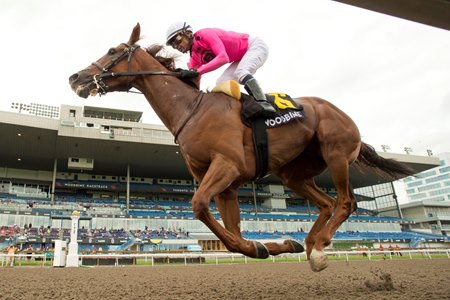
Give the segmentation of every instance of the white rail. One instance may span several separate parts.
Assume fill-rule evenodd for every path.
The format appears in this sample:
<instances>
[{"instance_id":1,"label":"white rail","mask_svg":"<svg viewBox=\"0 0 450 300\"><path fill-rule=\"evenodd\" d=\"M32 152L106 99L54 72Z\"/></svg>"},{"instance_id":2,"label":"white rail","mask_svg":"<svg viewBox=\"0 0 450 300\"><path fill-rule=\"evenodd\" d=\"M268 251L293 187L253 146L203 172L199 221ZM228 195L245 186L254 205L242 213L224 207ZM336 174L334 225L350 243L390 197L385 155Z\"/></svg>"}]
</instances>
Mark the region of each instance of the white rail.
<instances>
[{"instance_id":1,"label":"white rail","mask_svg":"<svg viewBox=\"0 0 450 300\"><path fill-rule=\"evenodd\" d=\"M13 257L16 266L17 263L20 267L21 266L23 262L29 259L31 260L32 259L37 260L35 259L39 258L42 260L40 264L41 266L45 265L47 261L51 261L52 259L51 258L47 258L46 254L15 254L13 255L1 253L0 254L1 267L7 266L8 262L10 262Z\"/></svg>"},{"instance_id":2,"label":"white rail","mask_svg":"<svg viewBox=\"0 0 450 300\"><path fill-rule=\"evenodd\" d=\"M236 259L244 259L244 263L248 263L249 258L247 256L237 253L224 252L204 253L199 252L197 253L164 253L128 254L85 254L79 255L82 264L83 258L100 259L115 259L115 265L120 265L118 260L122 258L135 259L143 259L146 261L151 261L152 267L155 263L155 259L159 258L163 258L167 259L167 263L170 263L170 259L183 259L185 264L187 265L189 259L207 258L214 259L217 265L221 259L231 259L232 261ZM410 250L399 250L391 251L369 250L360 251L362 250L347 251L326 251L327 256L332 257L332 256L344 259L348 261L353 256L364 256L365 253L369 261L377 257L384 259L388 259L393 260L398 253L401 253L401 256L409 257L409 259L413 259L413 254L421 254L423 258L432 259L432 254L445 254L450 260L450 249L432 249ZM293 254L284 254L277 256L270 256L269 258L274 262L281 261L286 258L296 258L299 262L306 261L306 253L297 253Z\"/></svg>"},{"instance_id":3,"label":"white rail","mask_svg":"<svg viewBox=\"0 0 450 300\"><path fill-rule=\"evenodd\" d=\"M199 259L203 258L213 260L218 264L224 259L230 259L232 262L237 259L242 260L247 264L251 259L244 255L238 253L222 252L207 253L199 252L185 253L156 253L134 254L117 254L113 253L103 254L80 254L81 265L83 265L83 259L114 259L114 266L120 266L120 259L143 259L146 261L150 261L152 266L156 264L155 260L163 258L166 259L168 264L175 259L184 261L185 265L189 264L189 259ZM432 254L444 254L450 260L450 249L431 249L409 250L383 250L385 251L365 249L366 250L338 251L326 251L327 256L331 258L334 257L348 261L353 257L367 257L367 260L378 259L388 259L392 260L399 256L410 259L414 259L413 255L418 254L427 259L432 259ZM44 266L48 261L54 260L48 257L44 254L19 254L9 255L4 253L0 253L1 267L5 267L13 256L15 260L15 265L20 265L27 260L40 258L42 261L39 265ZM306 260L306 253L297 253L293 254L284 254L277 256L270 256L269 259L273 262L283 261L287 258L294 258L300 262Z\"/></svg>"}]
</instances>

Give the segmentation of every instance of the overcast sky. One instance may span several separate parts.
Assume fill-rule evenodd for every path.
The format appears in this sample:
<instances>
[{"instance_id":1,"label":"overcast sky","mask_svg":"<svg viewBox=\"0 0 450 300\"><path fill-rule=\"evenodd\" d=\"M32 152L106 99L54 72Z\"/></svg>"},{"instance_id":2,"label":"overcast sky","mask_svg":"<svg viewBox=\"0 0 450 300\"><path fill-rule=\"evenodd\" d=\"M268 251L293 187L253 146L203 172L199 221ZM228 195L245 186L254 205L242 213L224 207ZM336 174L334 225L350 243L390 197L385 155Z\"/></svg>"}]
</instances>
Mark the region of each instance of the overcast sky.
<instances>
[{"instance_id":1,"label":"overcast sky","mask_svg":"<svg viewBox=\"0 0 450 300\"><path fill-rule=\"evenodd\" d=\"M382 143L391 147L390 152L402 153L404 147L412 147L413 154L426 155L429 148L435 153L450 152L450 32L440 29L327 0L292 0L272 1L260 0L194 1L104 0L45 0L41 1L0 0L1 64L0 80L1 84L0 109L10 111L10 102L39 103L58 106L65 104L82 106L87 105L144 111L144 123L162 124L142 95L134 94L114 93L85 100L76 96L69 87L68 76L84 68L104 54L108 48L127 41L135 24L139 22L147 44L165 42L166 27L173 22L185 20L195 28L215 27L261 36L270 47L269 60L255 75L266 92L284 92L293 96L317 96L328 100L349 114L359 127L363 140L380 151ZM202 89L210 88L221 73L217 71L205 75L202 80ZM179 67L185 67L187 56L179 60Z\"/></svg>"}]
</instances>

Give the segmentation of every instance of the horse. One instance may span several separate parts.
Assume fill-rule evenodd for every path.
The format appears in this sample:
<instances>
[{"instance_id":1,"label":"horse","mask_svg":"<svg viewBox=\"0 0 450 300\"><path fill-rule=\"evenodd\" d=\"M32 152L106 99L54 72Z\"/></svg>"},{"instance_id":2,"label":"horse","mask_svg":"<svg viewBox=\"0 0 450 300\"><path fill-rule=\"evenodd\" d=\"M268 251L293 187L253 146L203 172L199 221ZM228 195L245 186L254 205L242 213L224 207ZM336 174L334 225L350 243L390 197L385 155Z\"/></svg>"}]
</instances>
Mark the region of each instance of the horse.
<instances>
[{"instance_id":1,"label":"horse","mask_svg":"<svg viewBox=\"0 0 450 300\"><path fill-rule=\"evenodd\" d=\"M268 173L278 177L284 186L313 203L318 208L319 214L304 242L305 248L296 240L286 240L280 243L272 242L264 243L243 238L240 229L240 212L238 200L238 188L254 178L257 166L251 129L243 123L240 117L242 103L224 93L202 92L196 87L179 78L180 72L174 72L174 64L146 48L140 47L137 43L140 39L140 23L136 24L127 43L123 43L109 49L106 54L86 68L70 76L69 83L73 91L82 98L117 91L129 91L132 87L141 92L164 124L175 137L189 172L200 184L193 195L191 205L195 218L204 223L223 243L229 251L241 253L249 257L264 259L272 255L306 252L311 270L317 272L328 267L328 260L324 251L339 227L357 208L349 177L349 168L353 163L357 166L370 168L393 178L415 174L414 170L397 161L380 157L371 146L361 141L359 130L350 117L331 103L318 97L301 97L292 99L304 109L305 119L267 130L267 137L269 150ZM327 169L337 190L336 200L316 187L314 178ZM213 198L219 211L223 225L211 215L209 205Z\"/></svg>"}]
</instances>

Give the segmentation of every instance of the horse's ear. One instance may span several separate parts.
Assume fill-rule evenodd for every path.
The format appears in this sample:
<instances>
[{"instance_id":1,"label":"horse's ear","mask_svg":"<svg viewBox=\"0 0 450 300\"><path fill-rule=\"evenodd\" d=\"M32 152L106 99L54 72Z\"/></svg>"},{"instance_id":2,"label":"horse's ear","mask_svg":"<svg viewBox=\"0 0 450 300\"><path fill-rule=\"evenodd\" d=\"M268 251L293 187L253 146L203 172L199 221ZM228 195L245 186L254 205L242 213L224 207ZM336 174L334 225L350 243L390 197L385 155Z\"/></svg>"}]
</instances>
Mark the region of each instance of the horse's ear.
<instances>
[{"instance_id":1,"label":"horse's ear","mask_svg":"<svg viewBox=\"0 0 450 300\"><path fill-rule=\"evenodd\" d=\"M129 45L133 45L136 44L137 40L138 42L140 38L140 25L138 22L137 24L134 28L131 34L130 39L128 42Z\"/></svg>"}]
</instances>

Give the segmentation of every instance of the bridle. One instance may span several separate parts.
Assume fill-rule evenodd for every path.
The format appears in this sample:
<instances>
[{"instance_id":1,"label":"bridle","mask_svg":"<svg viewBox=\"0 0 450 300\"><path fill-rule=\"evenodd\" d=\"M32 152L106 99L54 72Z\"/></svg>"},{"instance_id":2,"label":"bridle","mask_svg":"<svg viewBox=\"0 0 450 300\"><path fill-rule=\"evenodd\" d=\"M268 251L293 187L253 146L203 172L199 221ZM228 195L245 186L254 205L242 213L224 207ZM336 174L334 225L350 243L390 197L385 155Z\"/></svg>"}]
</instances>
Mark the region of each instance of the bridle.
<instances>
[{"instance_id":1,"label":"bridle","mask_svg":"<svg viewBox=\"0 0 450 300\"><path fill-rule=\"evenodd\" d=\"M96 66L102 73L97 74L93 76L93 82L96 86L100 95L105 95L108 91L108 86L104 83L103 79L108 78L122 76L128 76L127 85L127 93L131 88L131 81L129 80L129 76L147 75L159 75L168 76L183 77L180 72L153 71L149 71L131 72L131 59L134 51L140 47L140 45L128 45L126 42L121 44L126 46L120 54L116 56L104 67L97 62L93 62L92 65ZM178 137L182 130L194 114L198 107L203 97L203 93L201 90L195 101L191 110L185 119L181 124L174 134L174 142L178 145ZM108 73L109 69L111 68L121 61L121 60L128 56L128 72L112 72Z\"/></svg>"},{"instance_id":2,"label":"bridle","mask_svg":"<svg viewBox=\"0 0 450 300\"><path fill-rule=\"evenodd\" d=\"M102 72L93 76L93 82L96 86L100 95L105 95L108 91L108 87L103 80L108 78L122 76L126 76L128 77L127 84L127 93L131 88L131 83L129 79L129 76L148 75L165 75L179 77L179 75L177 72L155 71L149 71L131 72L131 59L133 54L136 49L140 48L140 45L128 45L127 43L121 43L126 46L123 51L116 56L105 66L100 65L98 62L91 63ZM128 72L108 72L110 68L111 68L121 61L121 60L128 56Z\"/></svg>"}]
</instances>

